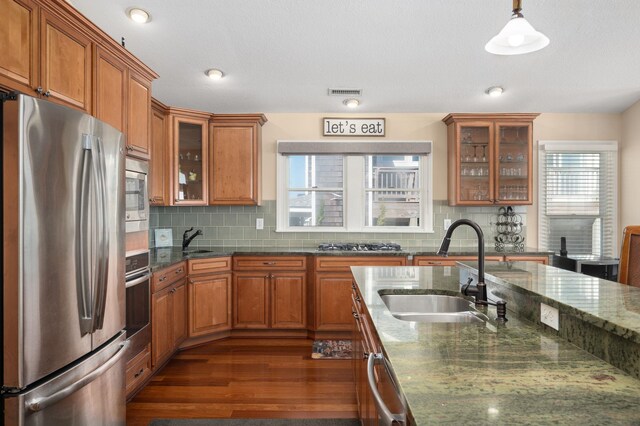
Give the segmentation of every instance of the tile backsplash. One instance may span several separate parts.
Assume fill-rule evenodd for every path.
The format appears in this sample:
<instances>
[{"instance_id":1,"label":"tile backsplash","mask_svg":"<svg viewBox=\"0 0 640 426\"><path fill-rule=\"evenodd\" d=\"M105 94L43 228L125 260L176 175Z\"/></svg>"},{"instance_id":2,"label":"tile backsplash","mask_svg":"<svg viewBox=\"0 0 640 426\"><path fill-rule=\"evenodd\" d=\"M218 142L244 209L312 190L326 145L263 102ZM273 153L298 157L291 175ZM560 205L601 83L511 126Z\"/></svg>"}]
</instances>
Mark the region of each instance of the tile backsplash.
<instances>
[{"instance_id":1,"label":"tile backsplash","mask_svg":"<svg viewBox=\"0 0 640 426\"><path fill-rule=\"evenodd\" d=\"M260 206L150 207L150 247L155 247L154 229L163 228L172 229L173 246L181 246L183 232L189 228L202 229L203 235L195 238L190 247L269 247L292 248L312 248L323 242L396 242L405 247L433 247L439 244L445 233L443 223L444 219L456 220L462 218L467 218L475 221L482 227L487 245L492 245L497 232L495 224L498 217L498 207L450 207L445 200L434 201L434 233L364 233L306 232L276 232L276 201L268 200ZM472 246L477 244L475 234L470 227L456 229L451 248ZM521 235L526 236L526 209L522 207L515 207L514 211L521 216L524 225ZM256 218L264 218L264 230L257 230L255 226Z\"/></svg>"}]
</instances>

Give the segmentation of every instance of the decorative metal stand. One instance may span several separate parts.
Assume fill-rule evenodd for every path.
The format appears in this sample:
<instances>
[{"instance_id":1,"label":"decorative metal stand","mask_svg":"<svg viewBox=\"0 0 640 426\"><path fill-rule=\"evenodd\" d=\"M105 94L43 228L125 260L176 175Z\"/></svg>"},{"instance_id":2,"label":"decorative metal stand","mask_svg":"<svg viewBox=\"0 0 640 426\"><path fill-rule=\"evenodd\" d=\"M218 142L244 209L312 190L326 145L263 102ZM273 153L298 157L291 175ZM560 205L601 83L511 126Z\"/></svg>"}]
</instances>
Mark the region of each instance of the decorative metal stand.
<instances>
[{"instance_id":1,"label":"decorative metal stand","mask_svg":"<svg viewBox=\"0 0 640 426\"><path fill-rule=\"evenodd\" d=\"M496 224L497 232L495 239L495 247L498 252L509 250L519 252L524 251L525 246L524 242L525 238L521 235L523 228L522 216L514 212L512 206L507 207L500 207L498 211L498 219Z\"/></svg>"}]
</instances>

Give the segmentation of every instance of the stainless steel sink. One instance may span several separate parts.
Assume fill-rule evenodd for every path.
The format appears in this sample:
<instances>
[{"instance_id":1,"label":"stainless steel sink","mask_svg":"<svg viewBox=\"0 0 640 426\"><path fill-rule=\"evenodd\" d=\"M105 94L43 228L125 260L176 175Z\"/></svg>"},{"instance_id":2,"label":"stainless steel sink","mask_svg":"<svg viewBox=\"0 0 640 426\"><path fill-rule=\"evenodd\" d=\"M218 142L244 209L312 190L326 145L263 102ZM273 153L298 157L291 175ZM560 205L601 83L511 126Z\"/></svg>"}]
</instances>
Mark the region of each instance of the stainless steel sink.
<instances>
[{"instance_id":1,"label":"stainless steel sink","mask_svg":"<svg viewBox=\"0 0 640 426\"><path fill-rule=\"evenodd\" d=\"M421 294L419 295L410 295L391 294L387 295L382 295L381 298L393 316L398 319L408 321L436 323L481 323L489 319L483 314L473 308L473 303L463 298L454 296Z\"/></svg>"}]
</instances>

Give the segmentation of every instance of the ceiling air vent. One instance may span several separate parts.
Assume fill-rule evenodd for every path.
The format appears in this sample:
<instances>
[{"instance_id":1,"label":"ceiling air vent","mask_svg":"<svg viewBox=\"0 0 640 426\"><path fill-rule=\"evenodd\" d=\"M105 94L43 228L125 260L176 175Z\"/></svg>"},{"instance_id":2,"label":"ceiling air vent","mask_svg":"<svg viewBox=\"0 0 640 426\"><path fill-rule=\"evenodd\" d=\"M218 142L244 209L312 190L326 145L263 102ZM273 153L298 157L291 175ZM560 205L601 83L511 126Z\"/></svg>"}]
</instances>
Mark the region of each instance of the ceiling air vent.
<instances>
[{"instance_id":1,"label":"ceiling air vent","mask_svg":"<svg viewBox=\"0 0 640 426\"><path fill-rule=\"evenodd\" d=\"M328 95L331 96L360 96L362 95L362 91L361 89L357 89L335 88L329 88L328 91Z\"/></svg>"}]
</instances>

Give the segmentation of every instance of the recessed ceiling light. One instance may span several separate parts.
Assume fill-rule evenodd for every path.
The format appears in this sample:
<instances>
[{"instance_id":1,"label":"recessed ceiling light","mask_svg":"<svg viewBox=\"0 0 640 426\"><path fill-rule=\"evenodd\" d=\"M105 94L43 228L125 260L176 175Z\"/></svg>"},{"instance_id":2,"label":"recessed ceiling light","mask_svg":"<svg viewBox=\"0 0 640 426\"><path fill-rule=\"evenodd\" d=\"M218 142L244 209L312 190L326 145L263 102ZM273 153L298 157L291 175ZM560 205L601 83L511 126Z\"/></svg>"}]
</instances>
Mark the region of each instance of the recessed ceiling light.
<instances>
[{"instance_id":1,"label":"recessed ceiling light","mask_svg":"<svg viewBox=\"0 0 640 426\"><path fill-rule=\"evenodd\" d=\"M498 97L502 95L504 91L504 89L500 86L492 86L485 91L486 94L492 97Z\"/></svg>"},{"instance_id":2,"label":"recessed ceiling light","mask_svg":"<svg viewBox=\"0 0 640 426\"><path fill-rule=\"evenodd\" d=\"M355 108L359 106L360 102L359 100L355 99L351 98L353 99L347 99L343 101L344 105L345 105L350 108Z\"/></svg>"},{"instance_id":3,"label":"recessed ceiling light","mask_svg":"<svg viewBox=\"0 0 640 426\"><path fill-rule=\"evenodd\" d=\"M503 55L515 55L533 52L544 48L550 43L549 38L534 29L532 25L524 18L521 12L522 8L522 0L513 0L513 6L512 17L502 30L485 45L485 50L492 54Z\"/></svg>"},{"instance_id":4,"label":"recessed ceiling light","mask_svg":"<svg viewBox=\"0 0 640 426\"><path fill-rule=\"evenodd\" d=\"M215 80L219 80L223 78L224 74L221 70L217 69L213 68L215 69L210 69L205 72L205 73L210 79Z\"/></svg>"},{"instance_id":5,"label":"recessed ceiling light","mask_svg":"<svg viewBox=\"0 0 640 426\"><path fill-rule=\"evenodd\" d=\"M127 14L131 20L135 21L134 22L143 24L148 22L152 19L151 18L150 14L146 11L142 9L132 7L127 10Z\"/></svg>"}]
</instances>

